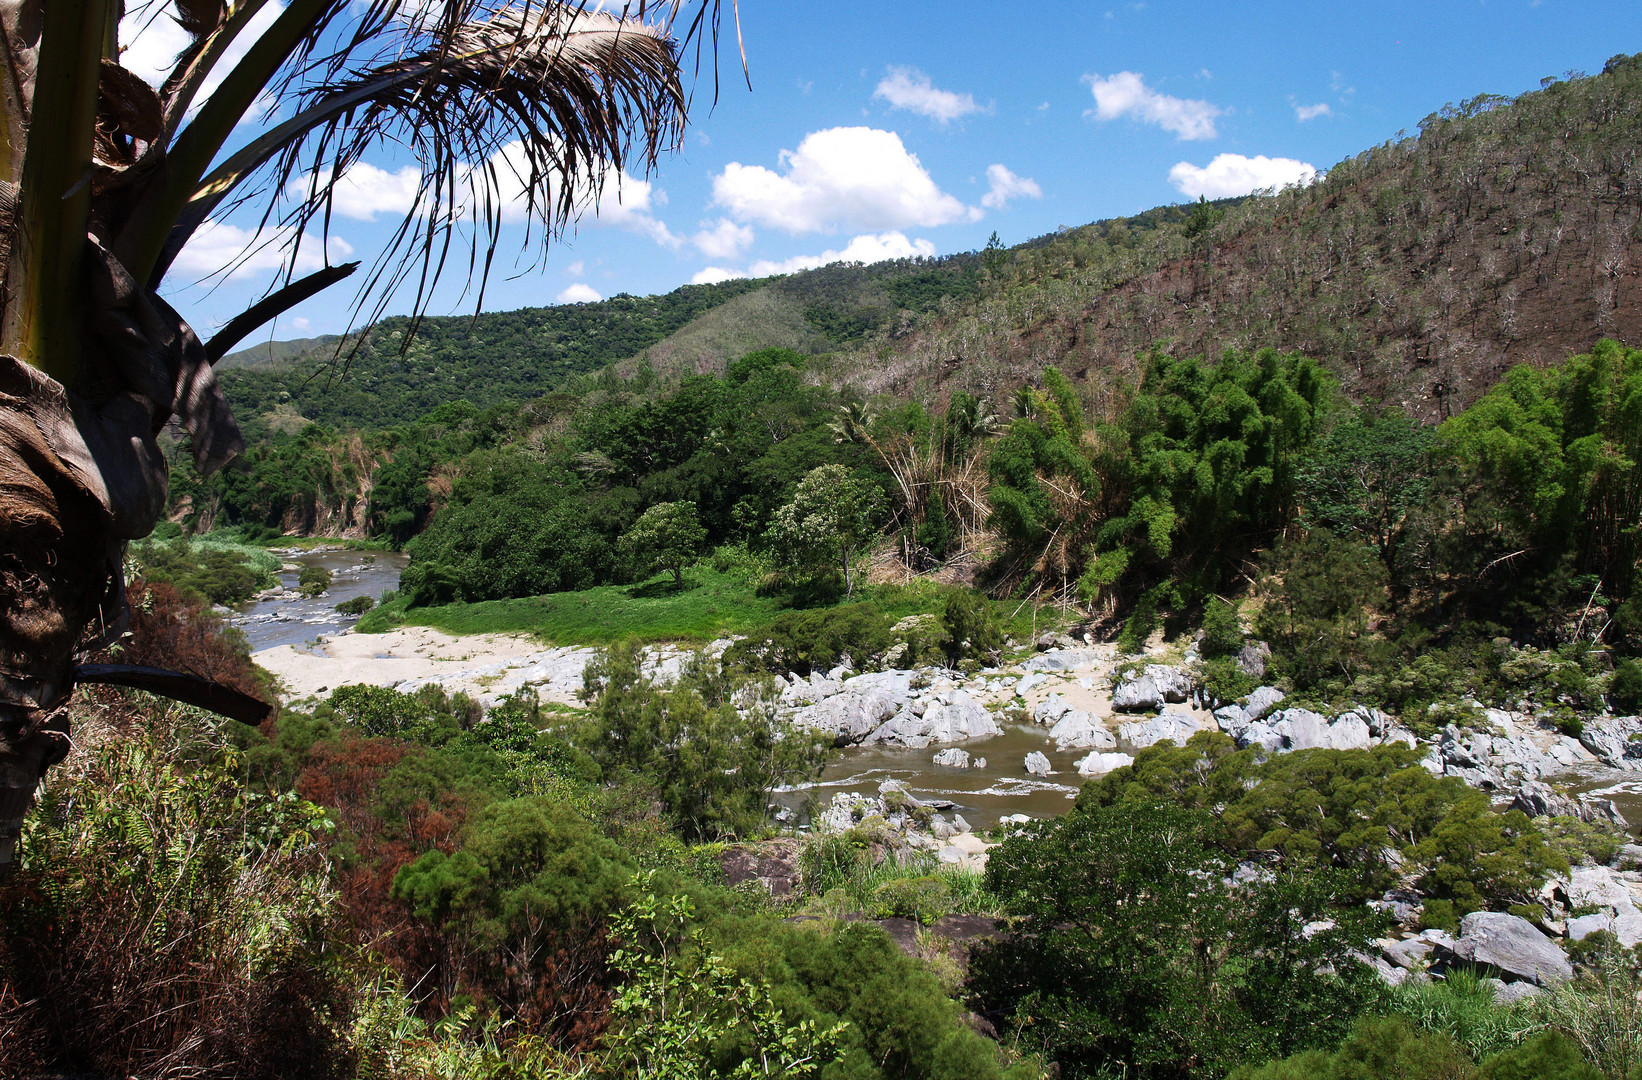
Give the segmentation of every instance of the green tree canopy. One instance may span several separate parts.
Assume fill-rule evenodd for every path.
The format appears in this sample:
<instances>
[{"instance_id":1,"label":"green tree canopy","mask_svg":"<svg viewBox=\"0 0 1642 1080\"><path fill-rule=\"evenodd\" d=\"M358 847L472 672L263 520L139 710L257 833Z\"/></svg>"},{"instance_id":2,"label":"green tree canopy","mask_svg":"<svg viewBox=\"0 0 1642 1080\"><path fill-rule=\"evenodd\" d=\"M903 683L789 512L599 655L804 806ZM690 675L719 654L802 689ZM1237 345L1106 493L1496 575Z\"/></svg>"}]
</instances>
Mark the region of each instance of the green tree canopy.
<instances>
[{"instance_id":1,"label":"green tree canopy","mask_svg":"<svg viewBox=\"0 0 1642 1080\"><path fill-rule=\"evenodd\" d=\"M808 570L822 565L842 570L847 595L853 594L854 564L859 553L878 535L878 523L883 507L883 494L869 481L851 475L843 465L823 465L811 471L798 485L792 501L777 511L767 534L780 560L787 565Z\"/></svg>"},{"instance_id":2,"label":"green tree canopy","mask_svg":"<svg viewBox=\"0 0 1642 1080\"><path fill-rule=\"evenodd\" d=\"M620 539L620 548L632 561L638 576L645 577L659 569L672 573L675 585L682 585L682 569L706 549L706 532L701 523L693 502L667 502L655 504L646 510Z\"/></svg>"}]
</instances>

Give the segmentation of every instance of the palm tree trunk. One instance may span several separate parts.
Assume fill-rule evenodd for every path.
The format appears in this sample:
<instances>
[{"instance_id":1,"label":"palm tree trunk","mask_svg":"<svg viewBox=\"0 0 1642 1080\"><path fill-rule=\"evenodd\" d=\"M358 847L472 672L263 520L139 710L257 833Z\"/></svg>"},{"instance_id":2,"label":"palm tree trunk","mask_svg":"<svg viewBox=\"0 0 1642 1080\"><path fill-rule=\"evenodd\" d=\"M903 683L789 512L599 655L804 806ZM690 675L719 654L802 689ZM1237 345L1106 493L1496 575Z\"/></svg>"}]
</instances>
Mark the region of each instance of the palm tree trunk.
<instances>
[{"instance_id":1,"label":"palm tree trunk","mask_svg":"<svg viewBox=\"0 0 1642 1080\"><path fill-rule=\"evenodd\" d=\"M91 193L92 151L97 109L100 65L109 43L116 5L110 0L53 0L44 6L44 22L14 226L11 264L6 270L6 305L0 327L0 349L37 367L68 388L74 388L78 372L84 315L84 258Z\"/></svg>"}]
</instances>

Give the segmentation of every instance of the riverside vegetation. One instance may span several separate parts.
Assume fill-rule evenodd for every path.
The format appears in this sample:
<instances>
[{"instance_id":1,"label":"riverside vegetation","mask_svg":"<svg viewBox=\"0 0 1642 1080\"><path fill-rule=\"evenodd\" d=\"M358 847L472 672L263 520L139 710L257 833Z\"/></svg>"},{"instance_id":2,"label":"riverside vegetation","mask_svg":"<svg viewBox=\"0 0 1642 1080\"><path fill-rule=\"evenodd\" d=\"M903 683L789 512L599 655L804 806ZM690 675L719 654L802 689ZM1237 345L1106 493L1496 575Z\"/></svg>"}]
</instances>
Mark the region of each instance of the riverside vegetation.
<instances>
[{"instance_id":1,"label":"riverside vegetation","mask_svg":"<svg viewBox=\"0 0 1642 1080\"><path fill-rule=\"evenodd\" d=\"M1632 183L1629 158L1610 157L1637 115L1637 64L1620 57L1601 75L1440 114L1415 142L1378 149L1309 190L1151 214L937 263L829 270L610 307L633 333L563 354L552 387L524 360L556 333L591 342L606 308L519 322L504 378L464 380L476 401L417 397L424 368L458 347L488 371L472 335L402 353L389 323L363 337L355 373L396 393L303 397L312 357L248 367L224 379L257 439L241 466L203 481L175 461L174 533L132 550L147 575L122 661L158 660L256 690L259 674L209 609L267 583L261 544L286 533L371 535L410 552L401 590L362 616L360 628L510 629L602 646L578 707L347 686L252 730L132 691L98 690L81 705L76 753L44 792L0 901L0 1069L12 1074L376 1077L1194 1077L1624 1078L1642 1075L1641 958L1613 932L1622 913L1555 897L1573 873L1626 864L1625 836L1609 822L1510 809L1396 743L1278 753L1210 731L1140 749L1132 763L1088 782L1065 818L1002 830L982 872L937 864L906 832L930 811L890 792L861 821L800 841L768 817L772 791L813 777L834 748L777 708L780 675L822 675L839 665L990 669L1043 628L1111 639L1125 655L1189 644L1198 692L1213 707L1249 700L1251 641L1269 646L1268 681L1325 718L1371 709L1415 736L1486 732L1492 707L1574 736L1642 709L1642 613L1636 532L1642 494L1642 353L1598 336L1629 318L1619 292L1597 296L1577 347L1465 381L1462 394L1414 394L1395 342L1442 343L1533 273L1562 280L1536 199L1500 204L1508 185L1467 168L1482 144L1513 149L1519 175L1569 197L1526 148L1591 143L1597 202ZM1150 345L1172 323L1146 316L1148 274L1255 260L1282 227L1368 251L1440 218L1447 247L1463 244L1470 216L1516 215L1524 245L1475 297L1464 283L1431 311L1395 313L1396 277L1354 281L1294 339L1274 329L1308 272L1299 263L1267 310L1189 348ZM1571 947L1574 975L1514 1001L1458 952L1430 978L1385 979L1367 962L1395 920L1444 940L1487 913L1547 928L1602 913L1610 922ZM1027 328L1059 325L1098 300L1124 310L1122 359L1059 346L1027 366ZM709 374L678 375L765 291L773 332ZM725 638L660 678L639 644ZM962 947L936 929L966 916L985 926ZM928 375L937 344L959 358L958 375ZM735 866L783 864L782 891ZM869 360L893 360L890 382L860 377ZM1214 295L1241 297L1231 271Z\"/></svg>"}]
</instances>

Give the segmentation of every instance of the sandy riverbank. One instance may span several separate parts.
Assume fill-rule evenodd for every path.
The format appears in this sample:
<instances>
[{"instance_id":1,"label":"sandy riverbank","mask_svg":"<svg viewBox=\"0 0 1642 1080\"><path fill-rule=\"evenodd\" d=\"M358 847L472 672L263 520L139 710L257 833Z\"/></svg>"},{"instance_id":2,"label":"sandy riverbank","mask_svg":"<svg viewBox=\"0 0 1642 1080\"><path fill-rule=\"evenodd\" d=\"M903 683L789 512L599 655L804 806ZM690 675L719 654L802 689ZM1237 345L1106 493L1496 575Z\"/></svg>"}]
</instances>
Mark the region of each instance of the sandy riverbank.
<instances>
[{"instance_id":1,"label":"sandy riverbank","mask_svg":"<svg viewBox=\"0 0 1642 1080\"><path fill-rule=\"evenodd\" d=\"M308 644L279 646L253 653L253 661L280 678L288 702L321 695L342 685L359 684L408 688L436 679L451 690L484 690L508 669L533 664L569 650L544 650L540 642L525 635L489 634L458 637L431 628L410 627L379 634L348 633L326 636ZM544 693L544 697L568 700L568 694Z\"/></svg>"}]
</instances>

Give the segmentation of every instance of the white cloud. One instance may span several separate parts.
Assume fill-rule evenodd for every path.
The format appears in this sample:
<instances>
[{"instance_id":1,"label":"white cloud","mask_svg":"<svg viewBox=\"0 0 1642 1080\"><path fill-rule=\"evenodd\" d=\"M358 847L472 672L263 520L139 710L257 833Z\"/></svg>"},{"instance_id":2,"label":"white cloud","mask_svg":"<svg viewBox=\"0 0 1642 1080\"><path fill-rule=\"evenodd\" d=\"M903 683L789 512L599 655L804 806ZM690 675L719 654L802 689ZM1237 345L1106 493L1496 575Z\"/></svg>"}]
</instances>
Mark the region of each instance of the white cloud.
<instances>
[{"instance_id":1,"label":"white cloud","mask_svg":"<svg viewBox=\"0 0 1642 1080\"><path fill-rule=\"evenodd\" d=\"M203 278L224 272L228 280L243 280L286 266L291 230L272 229L257 233L210 218L199 227L179 254L174 265L179 271ZM313 272L326 264L316 239L307 236L298 252L294 269L300 273ZM332 236L327 245L331 262L344 261L354 249L340 237Z\"/></svg>"},{"instance_id":2,"label":"white cloud","mask_svg":"<svg viewBox=\"0 0 1642 1080\"><path fill-rule=\"evenodd\" d=\"M569 264L565 268L565 273L572 277L578 277L583 275L585 271L585 260L576 260Z\"/></svg>"},{"instance_id":3,"label":"white cloud","mask_svg":"<svg viewBox=\"0 0 1642 1080\"><path fill-rule=\"evenodd\" d=\"M1308 163L1293 159L1223 153L1216 156L1206 168L1182 161L1170 170L1169 179L1178 190L1190 197L1221 198L1248 194L1256 190L1309 183L1317 177L1318 171Z\"/></svg>"},{"instance_id":4,"label":"white cloud","mask_svg":"<svg viewBox=\"0 0 1642 1080\"><path fill-rule=\"evenodd\" d=\"M755 238L755 230L750 226L739 225L728 219L721 218L715 225L709 226L704 222L703 229L694 235L691 241L700 252L709 258L732 259L737 257L752 244Z\"/></svg>"},{"instance_id":5,"label":"white cloud","mask_svg":"<svg viewBox=\"0 0 1642 1080\"><path fill-rule=\"evenodd\" d=\"M662 246L676 249L684 244L652 210L665 202L665 194L648 182L605 165L601 173L582 182L576 196L578 224L592 224L622 228L648 236ZM405 165L394 173L366 162L358 162L336 182L333 193L336 213L353 219L371 221L381 214L404 215L417 207L422 175L414 165ZM529 169L522 144L515 140L491 157L489 164L499 198L501 219L508 224L524 223L528 213L527 188ZM479 205L480 168L467 163L455 180L456 190L464 194L466 205L457 209L457 217L471 216ZM309 177L295 177L286 185L285 196L296 201L305 197L310 187ZM537 206L555 204L554 184L550 181Z\"/></svg>"},{"instance_id":6,"label":"white cloud","mask_svg":"<svg viewBox=\"0 0 1642 1080\"><path fill-rule=\"evenodd\" d=\"M839 262L854 262L869 264L894 259L914 257L933 257L936 253L935 244L923 239L910 240L900 231L889 231L878 235L868 234L854 237L842 251L826 251L819 255L800 255L781 261L761 260L751 264L750 275L756 277L793 273Z\"/></svg>"},{"instance_id":7,"label":"white cloud","mask_svg":"<svg viewBox=\"0 0 1642 1080\"><path fill-rule=\"evenodd\" d=\"M365 162L357 162L339 179L333 190L333 207L337 214L356 220L373 221L382 212L402 217L417 205L421 180L420 169L409 164L394 172L389 172ZM309 186L306 178L296 177L287 184L286 195L297 200L306 196Z\"/></svg>"},{"instance_id":8,"label":"white cloud","mask_svg":"<svg viewBox=\"0 0 1642 1080\"><path fill-rule=\"evenodd\" d=\"M1182 140L1202 140L1216 137L1215 119L1224 114L1224 110L1206 100L1178 98L1160 93L1145 85L1141 74L1125 71L1105 78L1095 75L1085 76L1096 102L1093 113L1100 121L1131 117L1174 133Z\"/></svg>"},{"instance_id":9,"label":"white cloud","mask_svg":"<svg viewBox=\"0 0 1642 1080\"><path fill-rule=\"evenodd\" d=\"M714 284L729 280L743 278L748 276L745 272L732 269L714 266L709 266L695 273L691 279L691 284Z\"/></svg>"},{"instance_id":10,"label":"white cloud","mask_svg":"<svg viewBox=\"0 0 1642 1080\"><path fill-rule=\"evenodd\" d=\"M597 302L603 299L602 295L586 284L577 282L567 287L557 295L556 302L560 304L585 303Z\"/></svg>"},{"instance_id":11,"label":"white cloud","mask_svg":"<svg viewBox=\"0 0 1642 1080\"><path fill-rule=\"evenodd\" d=\"M938 89L933 86L928 76L913 68L892 66L877 86L873 96L887 101L892 108L905 109L945 124L982 110L971 95Z\"/></svg>"},{"instance_id":12,"label":"white cloud","mask_svg":"<svg viewBox=\"0 0 1642 1080\"><path fill-rule=\"evenodd\" d=\"M292 329L300 333L305 333L311 330L312 326L311 321L308 317L299 317L292 318L291 323Z\"/></svg>"},{"instance_id":13,"label":"white cloud","mask_svg":"<svg viewBox=\"0 0 1642 1080\"><path fill-rule=\"evenodd\" d=\"M1310 105L1301 105L1295 102L1294 107L1298 122L1305 122L1320 117L1332 117L1332 112L1330 105L1326 103L1321 103Z\"/></svg>"},{"instance_id":14,"label":"white cloud","mask_svg":"<svg viewBox=\"0 0 1642 1080\"><path fill-rule=\"evenodd\" d=\"M795 234L826 231L836 227L861 230L926 227L979 218L982 212L941 191L913 153L907 151L897 133L864 127L838 127L808 134L795 151L782 151L779 160L786 168L785 176L764 167L731 162L713 182L714 202L739 220L754 222Z\"/></svg>"},{"instance_id":15,"label":"white cloud","mask_svg":"<svg viewBox=\"0 0 1642 1080\"><path fill-rule=\"evenodd\" d=\"M653 207L666 203L665 195L651 183L605 164L597 177L590 177L580 185L576 193L579 222L620 228L646 235L660 245L676 249L685 242L653 214ZM503 220L510 223L522 223L527 215L526 188L530 173L522 142L513 141L492 157L491 162L500 190ZM550 180L545 197L548 206L557 198Z\"/></svg>"},{"instance_id":16,"label":"white cloud","mask_svg":"<svg viewBox=\"0 0 1642 1080\"><path fill-rule=\"evenodd\" d=\"M1018 176L1002 164L992 164L986 170L991 190L981 199L981 205L990 209L1003 209L1012 198L1042 198L1042 190L1034 180Z\"/></svg>"},{"instance_id":17,"label":"white cloud","mask_svg":"<svg viewBox=\"0 0 1642 1080\"><path fill-rule=\"evenodd\" d=\"M121 21L118 36L121 46L120 64L154 86L160 86L180 55L191 43L190 35L176 22L177 8L169 1L162 6L134 4ZM218 61L194 98L195 108L214 92L226 76L285 10L285 5L274 0L257 11ZM266 108L267 102L259 101L259 106Z\"/></svg>"}]
</instances>

